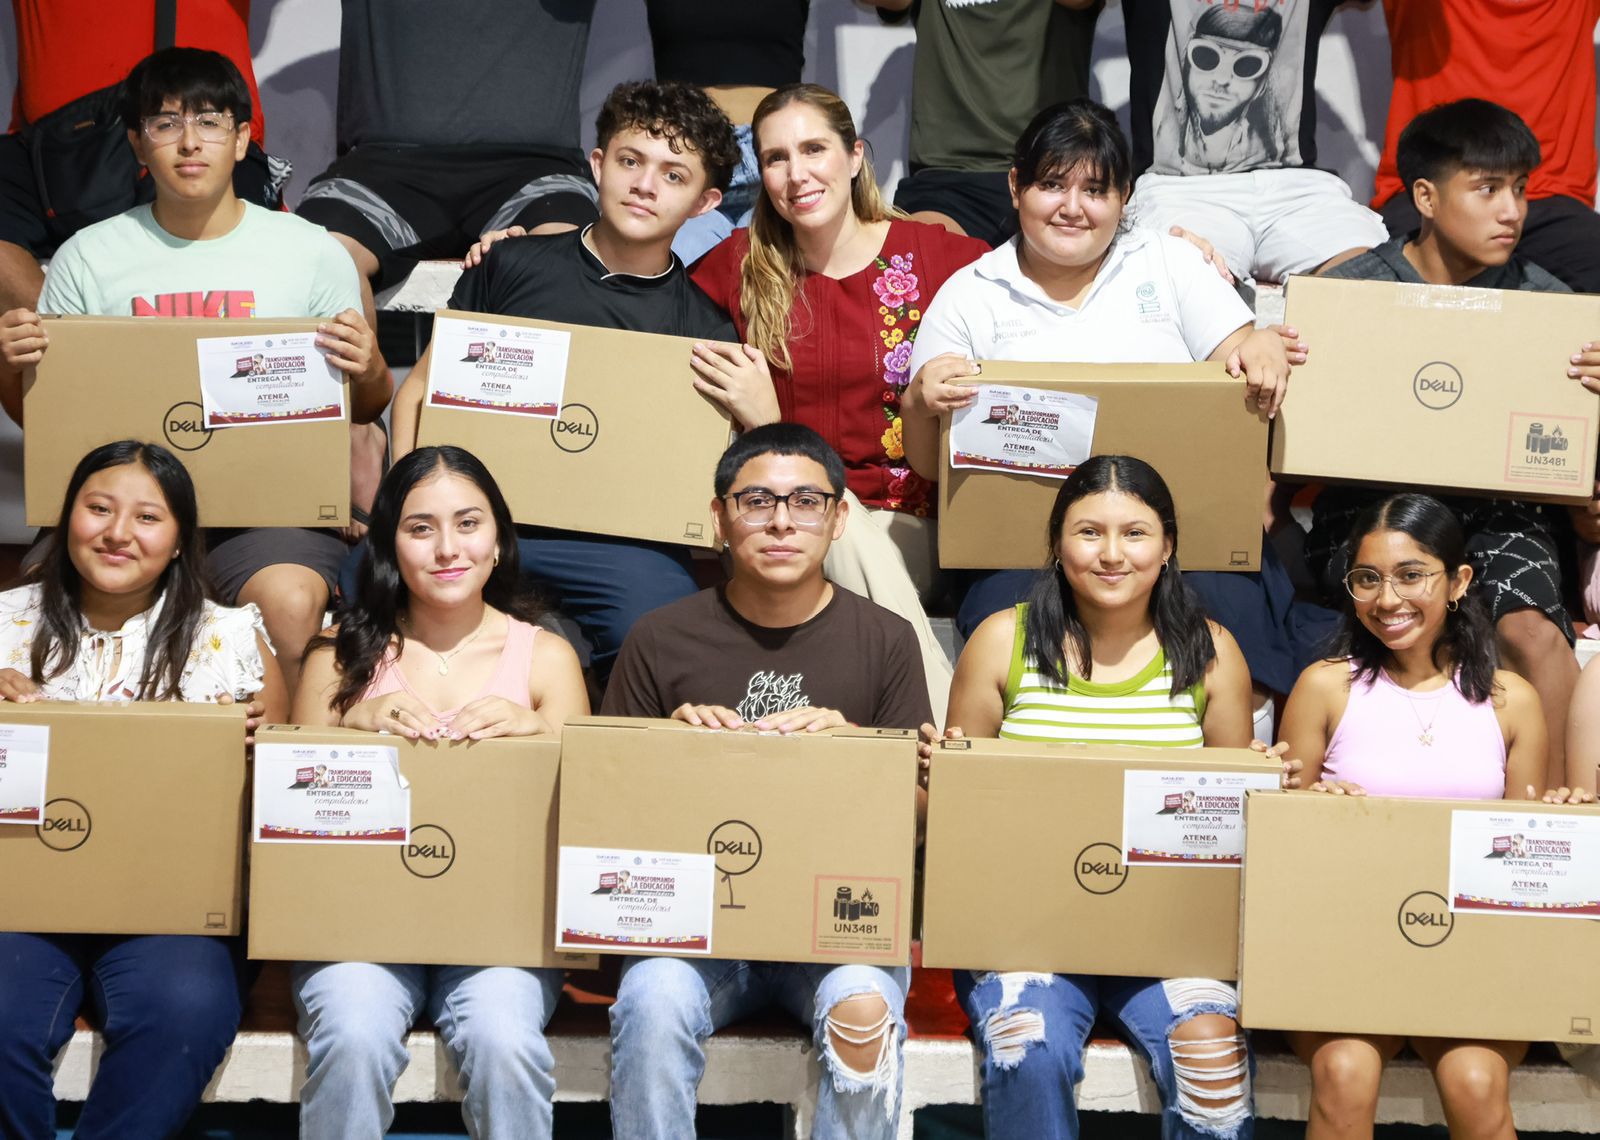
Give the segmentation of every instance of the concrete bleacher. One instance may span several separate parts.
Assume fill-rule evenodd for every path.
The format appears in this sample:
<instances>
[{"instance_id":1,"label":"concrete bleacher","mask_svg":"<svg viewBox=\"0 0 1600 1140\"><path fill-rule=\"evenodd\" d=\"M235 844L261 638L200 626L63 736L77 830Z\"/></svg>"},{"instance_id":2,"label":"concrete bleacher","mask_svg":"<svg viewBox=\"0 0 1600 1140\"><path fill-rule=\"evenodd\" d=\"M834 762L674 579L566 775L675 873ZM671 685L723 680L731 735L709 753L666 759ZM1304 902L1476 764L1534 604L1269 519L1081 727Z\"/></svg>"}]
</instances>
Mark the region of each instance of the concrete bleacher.
<instances>
[{"instance_id":1,"label":"concrete bleacher","mask_svg":"<svg viewBox=\"0 0 1600 1140\"><path fill-rule=\"evenodd\" d=\"M699 1098L706 1105L769 1103L784 1106L784 1137L802 1140L810 1134L819 1068L815 1052L799 1024L775 1018L733 1027L710 1038ZM949 970L916 970L907 1009L910 1037L905 1048L900 1140L911 1140L914 1112L927 1106L978 1103L979 1083L974 1047L965 1032L966 1021L954 1001ZM295 1034L286 965L271 962L254 988L241 1032L205 1093L207 1103L295 1102L304 1079L305 1050ZM548 1030L556 1065L557 1102L599 1102L607 1099L609 1058L605 985L587 974L576 977ZM1512 1075L1516 1123L1521 1130L1600 1134L1600 1087L1546 1051L1539 1052ZM1088 1046L1077 1103L1084 1112L1156 1113L1160 1102L1142 1059L1119 1040L1098 1037ZM1257 1116L1303 1122L1310 1104L1307 1071L1272 1035L1257 1035ZM1377 1119L1380 1123L1441 1124L1445 1121L1430 1075L1418 1059L1408 1058L1393 1062L1385 1076ZM411 1062L394 1091L398 1103L459 1101L457 1076L434 1032L417 1028L407 1040ZM62 1100L81 1101L86 1095L101 1046L97 1032L81 1024L57 1065L56 1094Z\"/></svg>"}]
</instances>

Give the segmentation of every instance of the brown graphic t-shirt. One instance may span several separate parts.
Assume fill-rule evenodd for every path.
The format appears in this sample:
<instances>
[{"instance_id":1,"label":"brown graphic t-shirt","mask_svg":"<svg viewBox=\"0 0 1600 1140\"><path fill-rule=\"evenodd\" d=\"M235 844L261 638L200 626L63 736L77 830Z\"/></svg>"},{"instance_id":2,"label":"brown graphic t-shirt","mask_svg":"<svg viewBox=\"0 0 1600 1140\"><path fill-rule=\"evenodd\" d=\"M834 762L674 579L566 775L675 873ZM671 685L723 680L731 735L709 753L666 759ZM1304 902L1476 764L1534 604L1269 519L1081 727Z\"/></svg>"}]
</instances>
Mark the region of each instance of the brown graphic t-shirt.
<instances>
[{"instance_id":1,"label":"brown graphic t-shirt","mask_svg":"<svg viewBox=\"0 0 1600 1140\"><path fill-rule=\"evenodd\" d=\"M727 601L720 586L652 611L634 625L619 655L600 711L607 716L666 717L684 702L730 707L748 722L805 705L838 710L849 722L861 726L912 729L932 719L921 658L912 628L903 618L837 585L829 604L811 620L790 628L767 628L745 621Z\"/></svg>"}]
</instances>

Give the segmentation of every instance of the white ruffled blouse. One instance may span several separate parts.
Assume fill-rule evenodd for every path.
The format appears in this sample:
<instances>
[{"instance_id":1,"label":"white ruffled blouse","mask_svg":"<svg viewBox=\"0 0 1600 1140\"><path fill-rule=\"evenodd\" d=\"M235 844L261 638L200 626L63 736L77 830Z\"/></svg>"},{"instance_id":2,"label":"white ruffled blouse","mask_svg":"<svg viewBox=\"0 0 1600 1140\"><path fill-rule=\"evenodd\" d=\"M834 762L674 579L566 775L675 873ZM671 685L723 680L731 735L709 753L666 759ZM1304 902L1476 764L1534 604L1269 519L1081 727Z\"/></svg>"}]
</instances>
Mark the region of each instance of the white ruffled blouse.
<instances>
[{"instance_id":1,"label":"white ruffled blouse","mask_svg":"<svg viewBox=\"0 0 1600 1140\"><path fill-rule=\"evenodd\" d=\"M264 668L257 636L270 647L259 609L253 604L234 609L206 601L202 620L181 675L179 700L214 704L225 693L241 701L262 689ZM42 696L56 701L135 700L149 645L149 635L166 599L164 594L150 609L129 619L119 631L102 631L83 627L74 661L65 672L42 683ZM42 622L39 585L29 585L0 593L0 666L28 674L33 639Z\"/></svg>"}]
</instances>

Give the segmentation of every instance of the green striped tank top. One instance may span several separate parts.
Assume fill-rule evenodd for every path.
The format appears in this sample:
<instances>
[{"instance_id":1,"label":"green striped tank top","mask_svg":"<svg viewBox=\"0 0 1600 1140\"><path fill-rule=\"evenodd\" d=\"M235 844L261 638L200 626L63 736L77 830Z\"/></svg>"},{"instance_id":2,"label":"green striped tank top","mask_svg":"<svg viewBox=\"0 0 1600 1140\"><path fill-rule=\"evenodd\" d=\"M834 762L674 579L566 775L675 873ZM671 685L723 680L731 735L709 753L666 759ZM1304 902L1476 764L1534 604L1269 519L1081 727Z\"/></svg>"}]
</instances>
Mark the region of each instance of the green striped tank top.
<instances>
[{"instance_id":1,"label":"green striped tank top","mask_svg":"<svg viewBox=\"0 0 1600 1140\"><path fill-rule=\"evenodd\" d=\"M1005 692L1005 710L999 737L1027 741L1058 741L1155 747L1194 748L1204 745L1202 726L1206 699L1203 679L1176 695L1171 694L1172 674L1162 649L1138 675L1116 683L1095 683L1070 674L1066 690L1034 661L1024 661L1027 604L1016 606L1016 630Z\"/></svg>"}]
</instances>

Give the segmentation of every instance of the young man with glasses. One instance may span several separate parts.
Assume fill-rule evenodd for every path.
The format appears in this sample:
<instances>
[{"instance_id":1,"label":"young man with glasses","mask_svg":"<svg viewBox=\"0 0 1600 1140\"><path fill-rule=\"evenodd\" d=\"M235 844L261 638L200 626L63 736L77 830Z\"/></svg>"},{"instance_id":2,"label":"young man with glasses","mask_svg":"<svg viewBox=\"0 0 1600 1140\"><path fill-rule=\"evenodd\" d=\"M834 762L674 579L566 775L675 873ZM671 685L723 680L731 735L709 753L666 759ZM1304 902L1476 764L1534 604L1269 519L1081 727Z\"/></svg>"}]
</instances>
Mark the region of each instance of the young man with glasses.
<instances>
[{"instance_id":1,"label":"young man with glasses","mask_svg":"<svg viewBox=\"0 0 1600 1140\"><path fill-rule=\"evenodd\" d=\"M155 187L155 200L80 231L62 245L51 264L37 309L50 315L325 318L318 339L331 364L348 377L352 421L361 425L380 418L391 394L390 378L372 330L361 314L359 284L348 255L325 230L291 215L246 203L234 193L233 170L248 148L252 110L249 88L235 64L217 52L173 47L153 54L134 67L123 85L121 112L131 146ZM319 628L347 548L336 530L266 528L212 533L209 567L223 603L259 605L291 686L306 642ZM36 311L16 308L0 316L0 407L21 424L24 379L46 352L49 340Z\"/></svg>"},{"instance_id":2,"label":"young man with glasses","mask_svg":"<svg viewBox=\"0 0 1600 1140\"><path fill-rule=\"evenodd\" d=\"M918 644L909 622L823 578L823 558L848 524L843 461L815 431L800 425L776 422L744 433L725 451L715 474L712 513L731 566L730 581L648 614L636 624L623 648L601 711L608 715L672 718L708 728L801 733L851 724L914 729L932 719ZM703 1041L711 1031L777 1003L814 1029L822 1070L813 1136L894 1137L898 1117L899 1063L907 969L653 958L627 960L612 1014L612 1116L615 1135L641 1139L692 1136L697 1084L704 1067Z\"/></svg>"},{"instance_id":3,"label":"young man with glasses","mask_svg":"<svg viewBox=\"0 0 1600 1140\"><path fill-rule=\"evenodd\" d=\"M1396 237L1325 273L1336 278L1567 293L1567 286L1542 269L1515 256L1527 214L1526 185L1541 156L1540 144L1525 123L1509 109L1472 98L1432 108L1410 121L1397 142L1397 165L1420 218L1420 228ZM1579 670L1571 649L1575 636L1562 579L1562 551L1573 543L1572 521L1590 541L1600 537L1594 506L1571 508L1514 500L1454 496L1440 497L1462 522L1475 575L1472 585L1493 621L1503 665L1527 679L1540 695L1549 729L1550 787L1563 786L1567 715ZM1387 493L1374 487L1326 487L1315 500L1306 548L1307 562L1329 598L1337 602L1340 578L1353 593L1357 584L1345 576L1351 557L1348 536L1357 516ZM1529 365L1593 385L1600 384L1600 354L1576 344L1532 351Z\"/></svg>"},{"instance_id":4,"label":"young man with glasses","mask_svg":"<svg viewBox=\"0 0 1600 1140\"><path fill-rule=\"evenodd\" d=\"M1130 209L1138 223L1165 232L1181 229L1209 241L1238 279L1279 280L1342 260L1384 240L1387 234L1378 215L1353 199L1347 185L1335 174L1317 169L1315 73L1318 41L1340 0L1281 0L1273 4L1221 5L1205 0L1125 0L1124 13L1130 67L1131 131L1137 181Z\"/></svg>"}]
</instances>

